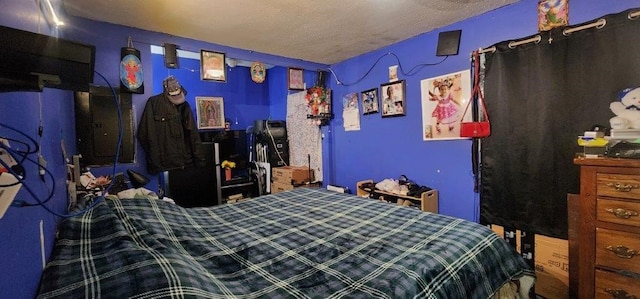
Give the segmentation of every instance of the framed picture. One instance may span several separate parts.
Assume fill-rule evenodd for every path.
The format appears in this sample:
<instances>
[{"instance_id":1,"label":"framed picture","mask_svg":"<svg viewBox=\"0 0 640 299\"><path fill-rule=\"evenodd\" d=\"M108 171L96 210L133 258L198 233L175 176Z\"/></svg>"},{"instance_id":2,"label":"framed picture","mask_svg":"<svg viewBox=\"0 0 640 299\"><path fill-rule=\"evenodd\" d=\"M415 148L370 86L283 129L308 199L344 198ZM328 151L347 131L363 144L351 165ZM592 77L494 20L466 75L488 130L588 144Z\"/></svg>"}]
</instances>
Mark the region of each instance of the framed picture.
<instances>
[{"instance_id":1,"label":"framed picture","mask_svg":"<svg viewBox=\"0 0 640 299\"><path fill-rule=\"evenodd\" d=\"M374 88L361 92L361 99L363 110L363 115L369 114L376 113L379 111L378 106L378 88Z\"/></svg>"},{"instance_id":2,"label":"framed picture","mask_svg":"<svg viewBox=\"0 0 640 299\"><path fill-rule=\"evenodd\" d=\"M196 120L198 129L225 129L224 105L222 97L196 97L196 113L197 115Z\"/></svg>"},{"instance_id":3,"label":"framed picture","mask_svg":"<svg viewBox=\"0 0 640 299\"><path fill-rule=\"evenodd\" d=\"M427 79L421 80L421 95L423 126L423 141L451 139L461 139L460 134L460 124L466 107L471 95L471 88L470 69L461 71ZM465 116L464 121L471 121L473 112L470 109Z\"/></svg>"},{"instance_id":4,"label":"framed picture","mask_svg":"<svg viewBox=\"0 0 640 299\"><path fill-rule=\"evenodd\" d=\"M201 80L211 81L226 82L225 54L218 52L203 50L201 50Z\"/></svg>"},{"instance_id":5,"label":"framed picture","mask_svg":"<svg viewBox=\"0 0 640 299\"><path fill-rule=\"evenodd\" d=\"M538 0L538 29L540 32L547 31L557 27L563 27L568 25L569 9L569 0Z\"/></svg>"},{"instance_id":6,"label":"framed picture","mask_svg":"<svg viewBox=\"0 0 640 299\"><path fill-rule=\"evenodd\" d=\"M304 90L304 76L303 69L297 68L288 68L288 89L291 90Z\"/></svg>"},{"instance_id":7,"label":"framed picture","mask_svg":"<svg viewBox=\"0 0 640 299\"><path fill-rule=\"evenodd\" d=\"M397 116L404 116L406 111L405 102L405 80L382 84L380 89L382 98L383 99L381 103L382 109L382 117Z\"/></svg>"}]
</instances>

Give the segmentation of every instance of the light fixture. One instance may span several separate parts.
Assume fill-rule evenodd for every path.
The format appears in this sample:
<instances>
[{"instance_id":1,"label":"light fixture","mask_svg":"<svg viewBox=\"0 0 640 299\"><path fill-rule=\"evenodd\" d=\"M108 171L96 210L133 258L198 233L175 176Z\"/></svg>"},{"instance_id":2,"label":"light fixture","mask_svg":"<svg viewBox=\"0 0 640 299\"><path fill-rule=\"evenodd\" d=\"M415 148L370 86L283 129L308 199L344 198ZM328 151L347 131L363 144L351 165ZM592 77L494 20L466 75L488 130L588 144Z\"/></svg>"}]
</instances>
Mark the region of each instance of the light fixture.
<instances>
[{"instance_id":1,"label":"light fixture","mask_svg":"<svg viewBox=\"0 0 640 299\"><path fill-rule=\"evenodd\" d=\"M237 60L233 58L227 58L229 57L225 58L225 61L228 66L234 68L232 67L236 67L238 63L237 64Z\"/></svg>"},{"instance_id":2,"label":"light fixture","mask_svg":"<svg viewBox=\"0 0 640 299\"><path fill-rule=\"evenodd\" d=\"M62 18L61 7L60 0L37 0L39 4L40 9L44 17L49 24L51 28L56 28L64 25L64 22Z\"/></svg>"}]
</instances>

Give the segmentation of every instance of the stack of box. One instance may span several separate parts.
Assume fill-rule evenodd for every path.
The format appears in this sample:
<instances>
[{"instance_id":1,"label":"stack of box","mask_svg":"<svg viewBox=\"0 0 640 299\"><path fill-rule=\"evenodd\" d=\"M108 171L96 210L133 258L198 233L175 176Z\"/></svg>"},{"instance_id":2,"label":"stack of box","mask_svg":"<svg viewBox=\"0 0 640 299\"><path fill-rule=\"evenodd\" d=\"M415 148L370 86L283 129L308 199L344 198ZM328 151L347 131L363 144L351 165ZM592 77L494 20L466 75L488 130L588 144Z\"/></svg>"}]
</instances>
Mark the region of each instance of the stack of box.
<instances>
[{"instance_id":1,"label":"stack of box","mask_svg":"<svg viewBox=\"0 0 640 299\"><path fill-rule=\"evenodd\" d=\"M605 140L605 135L604 131L585 131L583 136L578 136L578 145L583 147L584 152L583 153L585 157L590 158L595 157L604 156L608 142L606 138Z\"/></svg>"},{"instance_id":2,"label":"stack of box","mask_svg":"<svg viewBox=\"0 0 640 299\"><path fill-rule=\"evenodd\" d=\"M517 230L506 229L501 226L492 224L490 227L495 233L502 237L519 252L529 265L534 265L536 275L535 294L542 296L544 298L569 298L569 246L567 240L549 237L544 235L527 233Z\"/></svg>"},{"instance_id":3,"label":"stack of box","mask_svg":"<svg viewBox=\"0 0 640 299\"><path fill-rule=\"evenodd\" d=\"M314 174L312 169L311 171L308 167L294 166L285 166L281 167L277 167L272 169L272 173L271 194L275 193L293 189L300 186L308 186L310 182L314 181Z\"/></svg>"}]
</instances>

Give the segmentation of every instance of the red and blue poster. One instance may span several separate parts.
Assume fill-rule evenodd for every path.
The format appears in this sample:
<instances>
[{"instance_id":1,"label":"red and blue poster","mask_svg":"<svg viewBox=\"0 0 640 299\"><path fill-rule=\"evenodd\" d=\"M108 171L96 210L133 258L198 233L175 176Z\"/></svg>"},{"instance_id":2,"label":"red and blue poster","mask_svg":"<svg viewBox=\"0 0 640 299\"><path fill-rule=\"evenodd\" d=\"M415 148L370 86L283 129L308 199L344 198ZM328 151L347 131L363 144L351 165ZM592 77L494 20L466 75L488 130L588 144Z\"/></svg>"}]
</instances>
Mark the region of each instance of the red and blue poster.
<instances>
[{"instance_id":1,"label":"red and blue poster","mask_svg":"<svg viewBox=\"0 0 640 299\"><path fill-rule=\"evenodd\" d=\"M142 94L144 90L143 72L140 57L140 51L131 47L123 47L121 50L120 77L120 86L121 92L126 92Z\"/></svg>"}]
</instances>

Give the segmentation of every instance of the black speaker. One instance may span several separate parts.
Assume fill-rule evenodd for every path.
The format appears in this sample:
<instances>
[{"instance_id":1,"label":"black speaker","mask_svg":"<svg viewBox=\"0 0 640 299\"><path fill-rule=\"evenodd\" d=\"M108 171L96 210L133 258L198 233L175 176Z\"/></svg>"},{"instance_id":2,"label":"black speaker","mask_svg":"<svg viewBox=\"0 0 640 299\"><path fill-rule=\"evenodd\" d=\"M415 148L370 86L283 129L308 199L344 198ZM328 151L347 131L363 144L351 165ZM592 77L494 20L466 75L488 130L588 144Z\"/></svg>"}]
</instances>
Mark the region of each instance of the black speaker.
<instances>
[{"instance_id":1,"label":"black speaker","mask_svg":"<svg viewBox=\"0 0 640 299\"><path fill-rule=\"evenodd\" d=\"M163 44L164 48L164 59L165 67L170 68L178 68L177 51L177 46L174 44L165 43Z\"/></svg>"},{"instance_id":2,"label":"black speaker","mask_svg":"<svg viewBox=\"0 0 640 299\"><path fill-rule=\"evenodd\" d=\"M326 87L327 72L322 70L317 70L316 85L316 86L325 87Z\"/></svg>"},{"instance_id":3,"label":"black speaker","mask_svg":"<svg viewBox=\"0 0 640 299\"><path fill-rule=\"evenodd\" d=\"M458 54L461 34L461 30L457 30L453 31L439 32L437 50L436 56L443 56L456 55Z\"/></svg>"}]
</instances>

